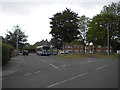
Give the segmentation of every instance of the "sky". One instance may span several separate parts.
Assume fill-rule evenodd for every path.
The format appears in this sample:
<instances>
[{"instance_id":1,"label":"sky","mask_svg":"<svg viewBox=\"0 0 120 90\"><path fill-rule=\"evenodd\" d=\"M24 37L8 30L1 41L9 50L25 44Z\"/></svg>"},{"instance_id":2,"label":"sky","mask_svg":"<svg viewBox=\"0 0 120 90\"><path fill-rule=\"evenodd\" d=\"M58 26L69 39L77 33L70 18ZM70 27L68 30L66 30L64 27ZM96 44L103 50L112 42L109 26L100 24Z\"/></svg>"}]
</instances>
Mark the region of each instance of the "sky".
<instances>
[{"instance_id":1,"label":"sky","mask_svg":"<svg viewBox=\"0 0 120 90\"><path fill-rule=\"evenodd\" d=\"M84 15L90 18L91 18L96 15L100 13L100 12L103 8L104 5L107 5L112 3L113 2L117 2L120 0L0 0L0 36L6 37L5 36L5 35L7 32L8 31L6 30L14 32L12 30L14 26L19 25L22 31L25 32L25 35L28 35L28 41L26 41L32 45L37 42L41 41L42 40L46 40L50 41L52 37L49 33L51 31L50 24L50 19L48 18L54 17L52 16L58 12L61 12L67 8L70 9L76 13L80 16Z\"/></svg>"}]
</instances>

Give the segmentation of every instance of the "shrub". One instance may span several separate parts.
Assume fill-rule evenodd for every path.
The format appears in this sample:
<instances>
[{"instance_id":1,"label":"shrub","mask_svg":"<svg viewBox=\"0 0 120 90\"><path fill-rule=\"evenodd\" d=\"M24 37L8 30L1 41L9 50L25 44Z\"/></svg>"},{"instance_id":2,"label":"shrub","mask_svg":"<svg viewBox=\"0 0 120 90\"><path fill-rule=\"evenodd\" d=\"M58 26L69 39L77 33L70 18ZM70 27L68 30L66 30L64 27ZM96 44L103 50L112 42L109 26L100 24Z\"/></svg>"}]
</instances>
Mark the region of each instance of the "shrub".
<instances>
[{"instance_id":1,"label":"shrub","mask_svg":"<svg viewBox=\"0 0 120 90\"><path fill-rule=\"evenodd\" d=\"M4 43L2 43L2 65L6 65L4 64L8 63L9 59L10 61L11 55L13 48L11 45Z\"/></svg>"},{"instance_id":2,"label":"shrub","mask_svg":"<svg viewBox=\"0 0 120 90\"><path fill-rule=\"evenodd\" d=\"M28 50L30 52L35 52L36 51L36 47L34 45L30 45L22 48L24 50Z\"/></svg>"}]
</instances>

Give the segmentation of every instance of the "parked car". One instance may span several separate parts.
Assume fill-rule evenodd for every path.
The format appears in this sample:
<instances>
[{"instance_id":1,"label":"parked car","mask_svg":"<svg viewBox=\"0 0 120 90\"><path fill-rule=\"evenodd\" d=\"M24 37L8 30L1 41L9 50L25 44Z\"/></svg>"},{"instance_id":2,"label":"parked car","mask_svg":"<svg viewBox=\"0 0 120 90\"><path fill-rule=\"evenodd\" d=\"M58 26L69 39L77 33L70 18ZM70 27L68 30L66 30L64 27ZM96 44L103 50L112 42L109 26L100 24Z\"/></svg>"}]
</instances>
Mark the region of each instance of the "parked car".
<instances>
[{"instance_id":1,"label":"parked car","mask_svg":"<svg viewBox=\"0 0 120 90\"><path fill-rule=\"evenodd\" d=\"M116 50L117 54L120 54L120 50Z\"/></svg>"},{"instance_id":2,"label":"parked car","mask_svg":"<svg viewBox=\"0 0 120 90\"><path fill-rule=\"evenodd\" d=\"M64 51L61 51L58 53L61 54L66 54L71 53L69 51L65 51L66 52L64 53Z\"/></svg>"},{"instance_id":3,"label":"parked car","mask_svg":"<svg viewBox=\"0 0 120 90\"><path fill-rule=\"evenodd\" d=\"M23 50L23 55L29 55L29 54L28 50Z\"/></svg>"},{"instance_id":4,"label":"parked car","mask_svg":"<svg viewBox=\"0 0 120 90\"><path fill-rule=\"evenodd\" d=\"M20 50L19 53L23 53L24 50Z\"/></svg>"}]
</instances>

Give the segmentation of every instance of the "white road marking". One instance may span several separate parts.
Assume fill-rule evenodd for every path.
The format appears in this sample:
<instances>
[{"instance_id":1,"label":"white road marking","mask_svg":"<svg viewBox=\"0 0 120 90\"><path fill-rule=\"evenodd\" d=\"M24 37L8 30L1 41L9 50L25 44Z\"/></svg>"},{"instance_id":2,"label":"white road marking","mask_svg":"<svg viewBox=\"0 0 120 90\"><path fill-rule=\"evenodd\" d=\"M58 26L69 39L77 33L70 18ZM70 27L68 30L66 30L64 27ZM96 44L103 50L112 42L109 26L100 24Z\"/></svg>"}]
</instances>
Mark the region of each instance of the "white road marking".
<instances>
[{"instance_id":1,"label":"white road marking","mask_svg":"<svg viewBox=\"0 0 120 90\"><path fill-rule=\"evenodd\" d=\"M63 67L66 67L66 65L63 65Z\"/></svg>"},{"instance_id":2,"label":"white road marking","mask_svg":"<svg viewBox=\"0 0 120 90\"><path fill-rule=\"evenodd\" d=\"M22 76L28 76L32 74L33 73L27 73Z\"/></svg>"},{"instance_id":3,"label":"white road marking","mask_svg":"<svg viewBox=\"0 0 120 90\"><path fill-rule=\"evenodd\" d=\"M36 73L40 73L40 71L35 71L37 72L33 72Z\"/></svg>"},{"instance_id":4,"label":"white road marking","mask_svg":"<svg viewBox=\"0 0 120 90\"><path fill-rule=\"evenodd\" d=\"M52 84L46 87L49 88L57 85L68 81L73 79L77 78L86 74L88 74L88 72L81 74L70 78L59 82L57 83Z\"/></svg>"},{"instance_id":5,"label":"white road marking","mask_svg":"<svg viewBox=\"0 0 120 90\"><path fill-rule=\"evenodd\" d=\"M57 69L59 67L54 66L56 65L50 64L49 65Z\"/></svg>"},{"instance_id":6,"label":"white road marking","mask_svg":"<svg viewBox=\"0 0 120 90\"><path fill-rule=\"evenodd\" d=\"M40 61L46 62L48 61L42 60Z\"/></svg>"},{"instance_id":7,"label":"white road marking","mask_svg":"<svg viewBox=\"0 0 120 90\"><path fill-rule=\"evenodd\" d=\"M96 68L96 70L98 70L103 68L109 65L105 65L103 66Z\"/></svg>"}]
</instances>

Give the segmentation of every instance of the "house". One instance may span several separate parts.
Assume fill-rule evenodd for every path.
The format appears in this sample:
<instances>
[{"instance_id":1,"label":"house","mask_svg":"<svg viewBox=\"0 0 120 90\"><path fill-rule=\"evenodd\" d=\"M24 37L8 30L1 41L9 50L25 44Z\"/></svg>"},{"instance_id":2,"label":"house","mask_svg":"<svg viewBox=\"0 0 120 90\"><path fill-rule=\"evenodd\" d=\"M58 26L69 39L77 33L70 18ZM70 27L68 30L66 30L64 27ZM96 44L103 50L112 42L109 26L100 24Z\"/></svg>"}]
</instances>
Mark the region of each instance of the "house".
<instances>
[{"instance_id":1,"label":"house","mask_svg":"<svg viewBox=\"0 0 120 90\"><path fill-rule=\"evenodd\" d=\"M95 47L94 45L86 45L85 48L85 53L107 53L108 52L108 48L104 46L105 47L103 47L99 45ZM72 45L67 45L65 46L65 50L73 53L83 53L83 49L84 50L82 45L76 45L78 44L71 46ZM48 39L44 40L43 40L39 42L37 42L33 45L37 46L46 45L52 46L54 45L50 44L51 43L46 40ZM112 52L112 47L110 47L110 52Z\"/></svg>"},{"instance_id":2,"label":"house","mask_svg":"<svg viewBox=\"0 0 120 90\"><path fill-rule=\"evenodd\" d=\"M107 47L103 47L99 45L95 47L94 45L86 45L85 48L85 53L107 53L108 52L108 48ZM72 46L66 45L65 48L66 51L69 51L73 53L83 53L83 46L75 45ZM112 47L110 47L110 52L112 52Z\"/></svg>"},{"instance_id":3,"label":"house","mask_svg":"<svg viewBox=\"0 0 120 90\"><path fill-rule=\"evenodd\" d=\"M43 40L39 42L37 42L33 45L36 46L46 45L50 45L50 44L47 39L45 40Z\"/></svg>"}]
</instances>

